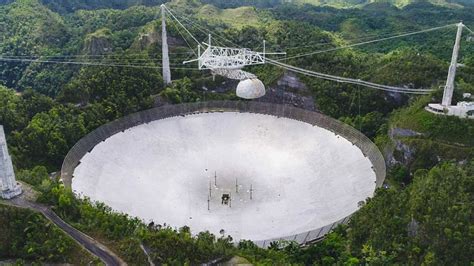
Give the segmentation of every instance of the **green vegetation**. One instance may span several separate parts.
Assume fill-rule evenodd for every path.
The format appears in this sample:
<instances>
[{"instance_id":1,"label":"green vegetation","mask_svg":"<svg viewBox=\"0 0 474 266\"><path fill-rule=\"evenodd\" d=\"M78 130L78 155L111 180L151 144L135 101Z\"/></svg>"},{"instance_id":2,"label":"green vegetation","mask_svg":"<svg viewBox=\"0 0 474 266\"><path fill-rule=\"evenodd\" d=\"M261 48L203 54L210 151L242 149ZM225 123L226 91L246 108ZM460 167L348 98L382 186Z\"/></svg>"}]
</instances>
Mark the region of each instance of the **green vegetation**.
<instances>
[{"instance_id":1,"label":"green vegetation","mask_svg":"<svg viewBox=\"0 0 474 266\"><path fill-rule=\"evenodd\" d=\"M373 3L388 3L395 6L400 7L404 7L410 4L418 2L415 0L296 0L295 2L302 4L309 4L321 6L328 6L344 8L357 7L361 7L368 4ZM425 2L431 3L436 5L445 6L453 8L462 8L462 1L457 1L435 0L428 0Z\"/></svg>"},{"instance_id":2,"label":"green vegetation","mask_svg":"<svg viewBox=\"0 0 474 266\"><path fill-rule=\"evenodd\" d=\"M472 242L474 238L472 231L472 226L469 222L473 214L472 190L474 179L474 161L461 165L449 163L440 165L429 171L421 170L416 173L413 183L405 189L379 189L374 198L368 200L362 208L352 218L348 226L339 227L330 234L321 242L301 249L293 243L284 243L275 244L268 250L259 249L250 242L240 242L239 248L241 255L257 263L270 264L275 262L284 263L295 263L305 265L358 265L362 264L375 265L391 265L395 264L422 265L469 265L472 261Z\"/></svg>"},{"instance_id":3,"label":"green vegetation","mask_svg":"<svg viewBox=\"0 0 474 266\"><path fill-rule=\"evenodd\" d=\"M55 11L62 13L69 12L73 12L77 10L88 9L103 9L107 8L120 9L125 9L133 6L138 5L152 6L161 4L165 2L161 0L102 0L89 1L77 0L64 1L58 0L41 0L41 4L42 3L50 8Z\"/></svg>"},{"instance_id":4,"label":"green vegetation","mask_svg":"<svg viewBox=\"0 0 474 266\"><path fill-rule=\"evenodd\" d=\"M59 182L54 182L47 186L38 187L43 193L39 200L45 203L52 204L55 208L56 213L73 226L100 241L114 251L129 264L136 265L142 265L147 263L147 259L140 247L140 243L147 247L151 258L157 264L163 264L182 265L186 263L194 265L207 262L217 258L225 258L233 254L234 250L231 237L227 236L216 237L208 232L202 232L193 237L189 227L183 227L178 230L166 225L147 224L136 218L132 218L125 214L114 213L111 208L101 203L94 203L87 199L77 199L70 190L66 189Z\"/></svg>"},{"instance_id":5,"label":"green vegetation","mask_svg":"<svg viewBox=\"0 0 474 266\"><path fill-rule=\"evenodd\" d=\"M457 264L464 265L472 260L471 246L474 236L471 231L469 221L473 211L472 192L474 177L474 160L463 164L449 163L442 164L429 171L425 170L416 171L412 184L405 188L379 189L374 198L368 200L358 213L354 215L348 226L339 227L321 242L302 248L291 242L273 243L268 250L259 248L249 241L241 241L236 249L231 243L232 239L224 236L217 238L206 231L192 238L189 227L175 230L168 226L156 225L152 223L147 225L136 219L112 212L110 208L100 203L92 203L87 199L80 200L58 183L54 182L47 186L38 187L43 193L40 200L54 205L57 213L74 226L105 243L127 261L138 264L146 263L146 259L138 246L142 243L149 248L151 256L155 263L201 263L217 258L228 258L237 254L257 264L299 264L303 265L352 264L366 263L371 264ZM395 172L390 172L390 178L396 178ZM41 168L32 172L44 172Z\"/></svg>"},{"instance_id":6,"label":"green vegetation","mask_svg":"<svg viewBox=\"0 0 474 266\"><path fill-rule=\"evenodd\" d=\"M385 3L400 7L404 7L411 4L421 2L417 0L203 0L204 3L212 4L222 8L231 8L241 6L254 6L264 8L274 7L286 3L301 4L308 4L318 6L328 6L340 8L347 8L362 7L369 4L378 3ZM426 0L425 2L437 5L455 8L460 8L466 5L473 4L467 0Z\"/></svg>"},{"instance_id":7,"label":"green vegetation","mask_svg":"<svg viewBox=\"0 0 474 266\"><path fill-rule=\"evenodd\" d=\"M424 110L424 106L429 102L430 98L420 98L407 108L396 111L391 117L389 123L392 130L409 130L417 135L409 136L393 136L393 141L397 142L402 148L396 149L393 154L396 160L403 163L412 175L419 169L428 169L443 161L449 161L454 160L460 162L468 160L474 157L474 144L473 140L474 132L474 121L467 119L462 119L455 117L448 117L436 115L428 112Z\"/></svg>"},{"instance_id":8,"label":"green vegetation","mask_svg":"<svg viewBox=\"0 0 474 266\"><path fill-rule=\"evenodd\" d=\"M403 264L468 265L474 260L472 225L474 162L474 121L430 114L423 109L428 102L440 102L442 91L438 90L428 97L411 97L344 84L298 76L308 89L303 92L287 91L296 97L302 94L313 99L318 110L357 128L377 143L386 156L389 165L387 183L389 188L379 189L374 198L369 199L348 225L337 228L322 241L303 248L291 242L273 243L269 249L261 249L248 241L241 241L235 248L229 235L215 236L207 232L197 233L186 227L176 229L169 225L147 224L138 219L114 212L103 204L76 197L48 174L59 170L64 156L79 139L101 125L123 116L158 105L224 99L237 100L232 86L222 78L213 78L208 73L184 68L181 62L194 57L186 42L195 45L190 38L182 39L177 23L168 23L173 85L162 86L159 7L161 0L111 1L93 1L19 0L0 2L0 55L5 56L90 64L95 66L71 64L60 65L42 62L0 61L0 122L5 128L18 179L30 184L41 193L39 200L54 207L55 212L69 223L105 244L130 264L146 265L147 259L139 244L144 244L156 264L198 264L221 258L239 256L257 264L373 265ZM292 58L297 55L330 49L363 41L463 21L472 28L474 24L474 7L467 1L374 1L356 0L297 1L297 5L277 0L224 1L220 0L181 0L168 3L177 13L183 12L201 26L227 38L214 37L219 44L238 45L260 51L262 41L267 40L267 51L288 51L286 63L315 71L392 85L420 88L439 88L445 81L454 35L454 28L369 45ZM86 263L92 259L38 214L2 206L0 218L0 259L23 259L27 261ZM462 100L462 92L474 93L474 46L463 39L460 62L465 65L458 72L455 102ZM275 86L284 71L271 65L248 67L268 86ZM208 37L195 25L187 25L200 41ZM394 134L398 130L406 130L413 134ZM358 8L338 9L329 6Z\"/></svg>"},{"instance_id":9,"label":"green vegetation","mask_svg":"<svg viewBox=\"0 0 474 266\"><path fill-rule=\"evenodd\" d=\"M48 221L40 214L29 210L12 207L5 205L0 201L0 258L17 260L20 264L32 261L42 263L70 263L80 265L99 262L99 261L77 244L57 227Z\"/></svg>"},{"instance_id":10,"label":"green vegetation","mask_svg":"<svg viewBox=\"0 0 474 266\"><path fill-rule=\"evenodd\" d=\"M215 7L211 5L206 5L199 9L198 14L198 18L211 21L215 20L223 22L233 27L242 27L248 25L253 26L257 26L259 22L258 16L255 8L246 6L233 9L226 9L222 10Z\"/></svg>"},{"instance_id":11,"label":"green vegetation","mask_svg":"<svg viewBox=\"0 0 474 266\"><path fill-rule=\"evenodd\" d=\"M354 216L350 223L351 230L349 234L351 248L357 252L356 254L364 255L365 250L376 259L386 263L431 264L469 264L472 259L470 243L474 237L470 231L469 218L472 214L472 184L474 176L474 165L472 161L463 166L455 164L443 164L429 171L421 170L415 173L413 184L403 190L381 190L374 199L369 200L364 208ZM387 241L387 235L391 240Z\"/></svg>"},{"instance_id":12,"label":"green vegetation","mask_svg":"<svg viewBox=\"0 0 474 266\"><path fill-rule=\"evenodd\" d=\"M457 118L458 117L449 117L436 115L425 111L424 108L428 103L427 99L421 98L411 106L408 108L400 110L394 114L391 124L394 127L409 129L422 133L425 138L439 141L450 144L467 147L474 147L474 139L471 137L474 136L474 120Z\"/></svg>"}]
</instances>

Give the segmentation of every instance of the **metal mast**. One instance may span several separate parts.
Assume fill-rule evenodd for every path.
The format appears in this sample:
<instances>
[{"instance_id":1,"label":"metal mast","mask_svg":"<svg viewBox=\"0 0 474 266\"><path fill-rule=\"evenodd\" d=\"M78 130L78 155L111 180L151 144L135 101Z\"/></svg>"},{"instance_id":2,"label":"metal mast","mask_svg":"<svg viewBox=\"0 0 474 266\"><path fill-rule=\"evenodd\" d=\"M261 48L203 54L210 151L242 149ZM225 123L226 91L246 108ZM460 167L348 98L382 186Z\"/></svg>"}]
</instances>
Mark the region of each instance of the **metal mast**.
<instances>
[{"instance_id":1,"label":"metal mast","mask_svg":"<svg viewBox=\"0 0 474 266\"><path fill-rule=\"evenodd\" d=\"M9 155L5 136L2 125L0 125L0 198L10 199L18 195L22 192L21 188L15 179L15 175L13 169L13 167L10 155Z\"/></svg>"},{"instance_id":2,"label":"metal mast","mask_svg":"<svg viewBox=\"0 0 474 266\"><path fill-rule=\"evenodd\" d=\"M457 26L457 32L455 44L453 50L452 58L450 68L449 66L449 71L445 88L442 101L442 105L445 106L450 106L452 102L452 97L454 89L454 83L457 67L457 63L460 47L460 43L462 35L462 31L464 26L462 22L460 22Z\"/></svg>"},{"instance_id":3,"label":"metal mast","mask_svg":"<svg viewBox=\"0 0 474 266\"><path fill-rule=\"evenodd\" d=\"M169 56L167 38L166 24L165 5L163 4L161 5L162 25L162 73L164 84L165 86L170 84L171 82L171 74L170 69Z\"/></svg>"}]
</instances>

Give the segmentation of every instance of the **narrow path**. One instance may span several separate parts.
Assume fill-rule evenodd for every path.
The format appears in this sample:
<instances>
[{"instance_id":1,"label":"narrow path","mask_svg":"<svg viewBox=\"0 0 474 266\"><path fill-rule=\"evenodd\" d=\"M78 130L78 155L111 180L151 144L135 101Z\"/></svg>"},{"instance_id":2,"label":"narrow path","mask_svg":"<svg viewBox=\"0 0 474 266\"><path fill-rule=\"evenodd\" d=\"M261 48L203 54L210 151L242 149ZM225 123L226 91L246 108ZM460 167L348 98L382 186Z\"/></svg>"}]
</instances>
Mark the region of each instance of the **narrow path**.
<instances>
[{"instance_id":1,"label":"narrow path","mask_svg":"<svg viewBox=\"0 0 474 266\"><path fill-rule=\"evenodd\" d=\"M65 222L58 216L48 207L41 204L29 201L20 196L8 201L8 203L14 206L18 207L31 209L37 211L41 213L49 220L58 226L62 230L71 237L78 243L100 259L104 263L111 266L120 265L126 265L126 263L122 260L115 254L106 247L92 238L74 228Z\"/></svg>"}]
</instances>

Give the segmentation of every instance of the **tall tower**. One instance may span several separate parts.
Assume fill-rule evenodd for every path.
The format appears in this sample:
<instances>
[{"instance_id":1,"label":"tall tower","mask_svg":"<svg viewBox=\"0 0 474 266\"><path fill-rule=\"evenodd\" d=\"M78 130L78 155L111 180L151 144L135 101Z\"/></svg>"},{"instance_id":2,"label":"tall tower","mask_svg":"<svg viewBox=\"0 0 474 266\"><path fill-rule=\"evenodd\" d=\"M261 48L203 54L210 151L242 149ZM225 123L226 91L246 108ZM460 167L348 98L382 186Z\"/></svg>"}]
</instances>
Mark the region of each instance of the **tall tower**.
<instances>
[{"instance_id":1,"label":"tall tower","mask_svg":"<svg viewBox=\"0 0 474 266\"><path fill-rule=\"evenodd\" d=\"M462 35L462 31L464 26L462 22L458 24L458 25L456 38L452 56L452 58L450 66L447 80L443 95L442 104L444 106L451 106L453 93L454 89L454 82L456 74L457 66L457 62L460 48L460 44Z\"/></svg>"},{"instance_id":2,"label":"tall tower","mask_svg":"<svg viewBox=\"0 0 474 266\"><path fill-rule=\"evenodd\" d=\"M165 86L171 83L171 76L169 59L169 55L167 39L166 24L165 5L163 4L161 5L162 27L162 73L164 84Z\"/></svg>"},{"instance_id":3,"label":"tall tower","mask_svg":"<svg viewBox=\"0 0 474 266\"><path fill-rule=\"evenodd\" d=\"M18 195L22 192L20 185L16 182L11 159L10 155L9 155L5 136L2 124L0 126L0 198L10 199Z\"/></svg>"}]
</instances>

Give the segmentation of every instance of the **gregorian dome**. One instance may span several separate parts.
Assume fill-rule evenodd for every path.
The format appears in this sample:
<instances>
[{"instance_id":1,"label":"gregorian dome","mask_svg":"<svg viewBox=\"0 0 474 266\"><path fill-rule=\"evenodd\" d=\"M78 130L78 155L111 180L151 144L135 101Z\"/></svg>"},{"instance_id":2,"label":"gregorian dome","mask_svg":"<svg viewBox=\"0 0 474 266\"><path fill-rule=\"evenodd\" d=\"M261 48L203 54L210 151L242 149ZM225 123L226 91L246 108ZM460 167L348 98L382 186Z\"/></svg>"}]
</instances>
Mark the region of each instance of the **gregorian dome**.
<instances>
[{"instance_id":1,"label":"gregorian dome","mask_svg":"<svg viewBox=\"0 0 474 266\"><path fill-rule=\"evenodd\" d=\"M256 78L252 78L254 79L247 79L240 81L236 89L236 95L241 98L248 99L255 99L261 97L265 95L265 87L262 81Z\"/></svg>"}]
</instances>

